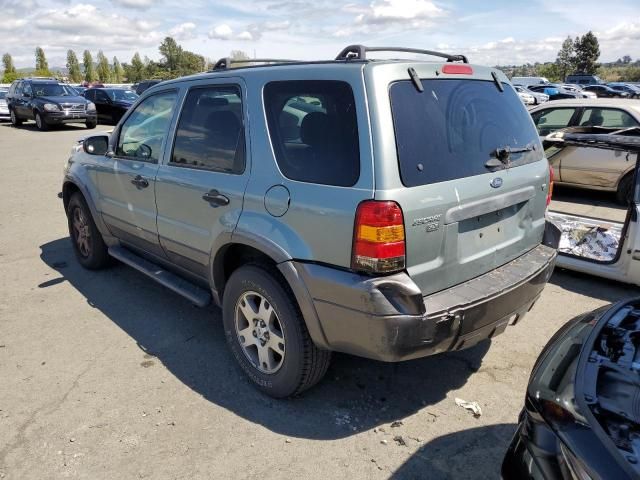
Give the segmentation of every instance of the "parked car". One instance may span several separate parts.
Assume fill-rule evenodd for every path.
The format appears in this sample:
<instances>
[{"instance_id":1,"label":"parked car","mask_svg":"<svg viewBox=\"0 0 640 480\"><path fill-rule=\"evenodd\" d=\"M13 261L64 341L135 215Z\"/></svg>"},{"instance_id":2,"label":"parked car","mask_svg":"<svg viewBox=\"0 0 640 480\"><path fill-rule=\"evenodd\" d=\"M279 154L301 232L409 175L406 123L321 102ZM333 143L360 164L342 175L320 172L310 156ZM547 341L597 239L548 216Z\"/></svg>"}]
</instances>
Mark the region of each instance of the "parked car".
<instances>
[{"instance_id":1,"label":"parked car","mask_svg":"<svg viewBox=\"0 0 640 480\"><path fill-rule=\"evenodd\" d=\"M130 90L110 88L92 88L85 91L82 95L88 100L93 102L96 106L98 121L116 124L124 114L138 98L137 94Z\"/></svg>"},{"instance_id":2,"label":"parked car","mask_svg":"<svg viewBox=\"0 0 640 480\"><path fill-rule=\"evenodd\" d=\"M96 127L97 121L95 105L79 95L67 85L48 79L27 79L14 80L6 97L10 115L11 121L14 126L20 126L24 121L35 120L37 128L42 131L48 130L50 126L68 123L85 123L87 128L92 129Z\"/></svg>"},{"instance_id":3,"label":"parked car","mask_svg":"<svg viewBox=\"0 0 640 480\"><path fill-rule=\"evenodd\" d=\"M513 77L511 80L512 84L517 85L521 85L527 87L531 85L549 84L550 83L548 79L544 77Z\"/></svg>"},{"instance_id":4,"label":"parked car","mask_svg":"<svg viewBox=\"0 0 640 480\"><path fill-rule=\"evenodd\" d=\"M579 98L579 95L573 92L570 92L564 89L560 85L554 84L547 84L543 85L530 85L528 88L533 91L543 93L549 96L549 100L553 100L572 99Z\"/></svg>"},{"instance_id":5,"label":"parked car","mask_svg":"<svg viewBox=\"0 0 640 480\"><path fill-rule=\"evenodd\" d=\"M616 91L626 92L629 96L629 98L640 98L640 87L633 85L625 83L610 83L606 85Z\"/></svg>"},{"instance_id":6,"label":"parked car","mask_svg":"<svg viewBox=\"0 0 640 480\"><path fill-rule=\"evenodd\" d=\"M597 98L597 96L593 91L584 90L581 86L573 84L561 84L560 87L564 90L576 94L577 98Z\"/></svg>"},{"instance_id":7,"label":"parked car","mask_svg":"<svg viewBox=\"0 0 640 480\"><path fill-rule=\"evenodd\" d=\"M534 96L528 92L526 91L524 87L515 85L514 88L522 101L525 105L532 105L536 104L536 100Z\"/></svg>"},{"instance_id":8,"label":"parked car","mask_svg":"<svg viewBox=\"0 0 640 480\"><path fill-rule=\"evenodd\" d=\"M8 92L7 90L1 89L0 90L0 120L10 120L10 115L8 107L6 100L6 96Z\"/></svg>"},{"instance_id":9,"label":"parked car","mask_svg":"<svg viewBox=\"0 0 640 480\"><path fill-rule=\"evenodd\" d=\"M570 84L576 84L581 86L588 85L600 84L604 84L604 81L596 75L580 74L579 72L578 74L568 75L565 80L565 83Z\"/></svg>"},{"instance_id":10,"label":"parked car","mask_svg":"<svg viewBox=\"0 0 640 480\"><path fill-rule=\"evenodd\" d=\"M547 149L547 156L554 172L554 181L560 185L567 185L589 189L615 192L617 200L625 205L628 201L632 185L634 164L622 153L618 151L600 149L583 146L572 146L560 150L552 146ZM535 124L542 139L551 133L570 127L591 127L626 128L640 126L640 104L617 99L564 100L533 108L530 112Z\"/></svg>"},{"instance_id":11,"label":"parked car","mask_svg":"<svg viewBox=\"0 0 640 480\"><path fill-rule=\"evenodd\" d=\"M133 90L137 95L141 95L145 90L163 81L161 80L143 80L145 81L140 81L140 82L133 85L132 84L131 90Z\"/></svg>"},{"instance_id":12,"label":"parked car","mask_svg":"<svg viewBox=\"0 0 640 480\"><path fill-rule=\"evenodd\" d=\"M608 86L604 85L589 85L584 87L584 91L590 91L596 94L598 98L629 98L628 92L616 90Z\"/></svg>"},{"instance_id":13,"label":"parked car","mask_svg":"<svg viewBox=\"0 0 640 480\"><path fill-rule=\"evenodd\" d=\"M514 85L514 87L519 87L523 89L525 93L527 93L533 96L534 98L534 104L537 105L549 101L549 95L529 89L528 87L521 85Z\"/></svg>"},{"instance_id":14,"label":"parked car","mask_svg":"<svg viewBox=\"0 0 640 480\"><path fill-rule=\"evenodd\" d=\"M401 361L468 347L521 320L538 298L554 267L558 230L544 219L550 199L550 169L530 117L506 76L497 70L468 64L465 56L424 52L444 59L439 63L406 60L368 61L366 46L350 46L333 61L278 64L229 69L229 63L205 74L168 81L150 88L125 115L111 134L88 137L66 164L62 190L72 243L79 264L91 269L103 268L113 256L203 307L212 301L221 306L226 339L235 359L257 388L275 397L293 396L320 381L328 366L332 350L389 362Z\"/></svg>"},{"instance_id":15,"label":"parked car","mask_svg":"<svg viewBox=\"0 0 640 480\"><path fill-rule=\"evenodd\" d=\"M637 402L640 377L636 364L640 351L636 340L640 334L640 297L602 307L572 319L558 331L544 348L534 366L529 380L524 407L520 415L518 427L502 464L502 478L506 480L537 479L637 479L640 475L640 462L638 458L640 450L640 418Z\"/></svg>"}]
</instances>

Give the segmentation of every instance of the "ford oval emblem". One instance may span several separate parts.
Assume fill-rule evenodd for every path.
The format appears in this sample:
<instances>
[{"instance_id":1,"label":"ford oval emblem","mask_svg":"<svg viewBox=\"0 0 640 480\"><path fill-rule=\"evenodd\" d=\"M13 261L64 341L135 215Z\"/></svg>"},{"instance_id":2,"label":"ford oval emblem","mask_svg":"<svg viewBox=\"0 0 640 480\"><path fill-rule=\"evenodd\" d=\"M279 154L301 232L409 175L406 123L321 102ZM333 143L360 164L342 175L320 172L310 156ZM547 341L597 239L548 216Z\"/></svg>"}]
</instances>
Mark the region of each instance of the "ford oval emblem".
<instances>
[{"instance_id":1,"label":"ford oval emblem","mask_svg":"<svg viewBox=\"0 0 640 480\"><path fill-rule=\"evenodd\" d=\"M490 183L490 186L493 188L499 188L501 187L503 183L503 179L499 177L495 177Z\"/></svg>"}]
</instances>

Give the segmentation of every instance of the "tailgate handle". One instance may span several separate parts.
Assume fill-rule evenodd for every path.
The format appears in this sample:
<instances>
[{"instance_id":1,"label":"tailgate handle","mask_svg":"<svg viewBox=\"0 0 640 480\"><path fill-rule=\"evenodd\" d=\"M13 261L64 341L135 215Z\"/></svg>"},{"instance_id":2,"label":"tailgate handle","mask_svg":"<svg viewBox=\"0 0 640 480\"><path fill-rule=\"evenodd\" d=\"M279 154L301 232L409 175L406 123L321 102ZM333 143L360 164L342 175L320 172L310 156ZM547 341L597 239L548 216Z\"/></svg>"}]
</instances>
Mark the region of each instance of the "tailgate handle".
<instances>
[{"instance_id":1,"label":"tailgate handle","mask_svg":"<svg viewBox=\"0 0 640 480\"><path fill-rule=\"evenodd\" d=\"M535 196L536 190L534 186L529 186L517 190L485 199L471 202L451 208L445 213L444 224L459 222L463 220L499 210L514 205L527 201Z\"/></svg>"}]
</instances>

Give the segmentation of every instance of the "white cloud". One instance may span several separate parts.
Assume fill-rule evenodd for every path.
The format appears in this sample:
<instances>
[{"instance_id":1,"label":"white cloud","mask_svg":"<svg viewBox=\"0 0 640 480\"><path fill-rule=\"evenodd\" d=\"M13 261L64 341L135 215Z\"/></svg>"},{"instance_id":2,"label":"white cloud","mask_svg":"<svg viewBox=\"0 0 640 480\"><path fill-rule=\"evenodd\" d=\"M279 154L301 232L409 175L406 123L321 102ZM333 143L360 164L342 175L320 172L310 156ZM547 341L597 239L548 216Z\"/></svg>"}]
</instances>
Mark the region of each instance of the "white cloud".
<instances>
[{"instance_id":1,"label":"white cloud","mask_svg":"<svg viewBox=\"0 0 640 480\"><path fill-rule=\"evenodd\" d=\"M173 37L177 40L186 40L194 38L195 36L196 25L191 22L188 22L177 25L169 30L169 35Z\"/></svg>"},{"instance_id":2,"label":"white cloud","mask_svg":"<svg viewBox=\"0 0 640 480\"><path fill-rule=\"evenodd\" d=\"M247 31L244 31L237 35L236 39L240 40L244 40L249 41L254 40L254 38L251 32Z\"/></svg>"},{"instance_id":3,"label":"white cloud","mask_svg":"<svg viewBox=\"0 0 640 480\"><path fill-rule=\"evenodd\" d=\"M0 31L4 31L13 32L12 30L23 27L27 23L25 19L13 19L4 17L0 22Z\"/></svg>"},{"instance_id":4,"label":"white cloud","mask_svg":"<svg viewBox=\"0 0 640 480\"><path fill-rule=\"evenodd\" d=\"M213 28L208 34L209 38L213 39L226 40L230 40L233 34L233 30L229 25L225 24L221 24Z\"/></svg>"},{"instance_id":5,"label":"white cloud","mask_svg":"<svg viewBox=\"0 0 640 480\"><path fill-rule=\"evenodd\" d=\"M154 5L155 1L153 0L112 0L113 3L119 6L136 9L145 10Z\"/></svg>"}]
</instances>

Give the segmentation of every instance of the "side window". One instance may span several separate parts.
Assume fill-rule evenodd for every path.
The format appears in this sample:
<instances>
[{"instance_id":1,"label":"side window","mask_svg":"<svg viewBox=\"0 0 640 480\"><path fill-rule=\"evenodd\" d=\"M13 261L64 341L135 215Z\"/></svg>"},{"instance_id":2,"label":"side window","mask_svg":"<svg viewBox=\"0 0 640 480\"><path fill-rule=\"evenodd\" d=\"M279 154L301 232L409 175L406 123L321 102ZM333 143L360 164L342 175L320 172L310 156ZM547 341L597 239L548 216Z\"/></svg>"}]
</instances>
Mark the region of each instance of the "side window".
<instances>
[{"instance_id":1,"label":"side window","mask_svg":"<svg viewBox=\"0 0 640 480\"><path fill-rule=\"evenodd\" d=\"M557 130L568 127L571 120L575 112L575 108L561 108L557 109L547 109L533 114L532 116L537 129L540 136L545 136Z\"/></svg>"},{"instance_id":2,"label":"side window","mask_svg":"<svg viewBox=\"0 0 640 480\"><path fill-rule=\"evenodd\" d=\"M282 173L289 179L305 182L339 186L353 186L358 180L360 173L360 160L357 121L354 96L350 85L344 81L284 81L268 83L264 89L264 102L267 116L269 133L278 165Z\"/></svg>"},{"instance_id":3,"label":"side window","mask_svg":"<svg viewBox=\"0 0 640 480\"><path fill-rule=\"evenodd\" d=\"M13 94L17 96L21 96L22 94L22 82L18 82L15 87Z\"/></svg>"},{"instance_id":4,"label":"side window","mask_svg":"<svg viewBox=\"0 0 640 480\"><path fill-rule=\"evenodd\" d=\"M108 101L108 97L106 93L102 91L95 91L95 97L97 101L102 102L106 102Z\"/></svg>"},{"instance_id":5,"label":"side window","mask_svg":"<svg viewBox=\"0 0 640 480\"><path fill-rule=\"evenodd\" d=\"M245 142L243 122L243 114L240 87L223 85L190 89L186 97L179 121L170 164L174 166L199 168L221 172L241 174L245 167Z\"/></svg>"},{"instance_id":6,"label":"side window","mask_svg":"<svg viewBox=\"0 0 640 480\"><path fill-rule=\"evenodd\" d=\"M584 110L583 114L580 120L580 126L597 126L613 128L625 128L637 126L640 124L630 115L622 110L602 108L589 108Z\"/></svg>"},{"instance_id":7,"label":"side window","mask_svg":"<svg viewBox=\"0 0 640 480\"><path fill-rule=\"evenodd\" d=\"M116 150L117 156L152 162L158 162L164 143L176 99L176 91L158 93L147 98L128 116L121 129Z\"/></svg>"},{"instance_id":8,"label":"side window","mask_svg":"<svg viewBox=\"0 0 640 480\"><path fill-rule=\"evenodd\" d=\"M24 82L26 83L23 83L22 91L24 95L25 94L31 96L33 95L32 90L31 84Z\"/></svg>"},{"instance_id":9,"label":"side window","mask_svg":"<svg viewBox=\"0 0 640 480\"><path fill-rule=\"evenodd\" d=\"M84 93L85 98L91 101L94 101L95 99L95 90L91 89L87 89Z\"/></svg>"}]
</instances>

